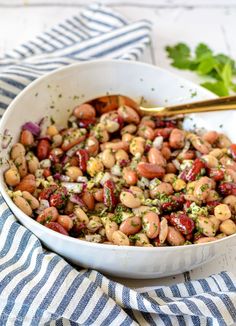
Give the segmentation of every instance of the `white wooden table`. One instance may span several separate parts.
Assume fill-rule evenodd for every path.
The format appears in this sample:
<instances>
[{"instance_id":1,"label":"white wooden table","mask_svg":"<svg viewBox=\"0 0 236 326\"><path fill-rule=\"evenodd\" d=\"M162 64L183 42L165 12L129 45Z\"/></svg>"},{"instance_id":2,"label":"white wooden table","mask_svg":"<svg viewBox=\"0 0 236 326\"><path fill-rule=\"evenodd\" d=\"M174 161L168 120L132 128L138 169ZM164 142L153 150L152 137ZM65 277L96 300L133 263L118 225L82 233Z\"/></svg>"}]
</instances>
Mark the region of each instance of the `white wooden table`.
<instances>
[{"instance_id":1,"label":"white wooden table","mask_svg":"<svg viewBox=\"0 0 236 326\"><path fill-rule=\"evenodd\" d=\"M193 47L200 42L205 42L216 51L222 52L228 54L236 59L236 41L235 37L236 25L236 0L117 0L100 0L100 2L111 6L132 21L144 18L150 19L153 23L152 43L147 50L142 59L144 61L150 62L172 71L186 78L196 82L200 81L198 77L190 72L175 70L170 64L164 49L166 45L171 45L181 41L185 42ZM81 0L0 0L0 54L31 38L51 26L74 14L91 1ZM236 270L236 252L235 248L225 248L225 253L218 258L208 263L201 267L186 273L157 280L144 280L140 281L132 280L118 280L132 287L143 287L155 285L163 285L204 277L225 270L233 272Z\"/></svg>"}]
</instances>

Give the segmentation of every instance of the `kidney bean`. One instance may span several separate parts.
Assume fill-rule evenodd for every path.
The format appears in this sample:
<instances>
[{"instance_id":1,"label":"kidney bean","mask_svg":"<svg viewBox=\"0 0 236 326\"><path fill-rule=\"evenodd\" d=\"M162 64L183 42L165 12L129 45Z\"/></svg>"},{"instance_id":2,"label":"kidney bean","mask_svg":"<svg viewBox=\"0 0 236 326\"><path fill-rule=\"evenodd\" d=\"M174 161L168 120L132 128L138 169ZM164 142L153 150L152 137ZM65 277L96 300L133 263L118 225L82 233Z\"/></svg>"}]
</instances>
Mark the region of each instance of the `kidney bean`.
<instances>
[{"instance_id":1,"label":"kidney bean","mask_svg":"<svg viewBox=\"0 0 236 326\"><path fill-rule=\"evenodd\" d=\"M105 231L107 239L112 242L112 236L114 232L118 230L118 226L116 222L108 220L105 225Z\"/></svg>"},{"instance_id":2,"label":"kidney bean","mask_svg":"<svg viewBox=\"0 0 236 326\"><path fill-rule=\"evenodd\" d=\"M26 152L25 148L21 143L17 143L13 145L10 153L11 159L14 160L18 157L21 156L25 156Z\"/></svg>"},{"instance_id":3,"label":"kidney bean","mask_svg":"<svg viewBox=\"0 0 236 326\"><path fill-rule=\"evenodd\" d=\"M29 204L32 209L37 209L39 206L39 201L32 195L28 192L27 191L23 191L22 194L23 198L25 198Z\"/></svg>"},{"instance_id":4,"label":"kidney bean","mask_svg":"<svg viewBox=\"0 0 236 326\"><path fill-rule=\"evenodd\" d=\"M80 149L76 151L76 156L78 160L78 164L81 170L81 171L86 172L87 164L87 163L89 159L89 154L87 150L85 149Z\"/></svg>"},{"instance_id":5,"label":"kidney bean","mask_svg":"<svg viewBox=\"0 0 236 326\"><path fill-rule=\"evenodd\" d=\"M220 181L224 179L224 174L223 170L221 170L217 168L212 168L208 170L208 173L209 177L215 181Z\"/></svg>"},{"instance_id":6,"label":"kidney bean","mask_svg":"<svg viewBox=\"0 0 236 326\"><path fill-rule=\"evenodd\" d=\"M230 182L224 182L220 184L218 188L220 193L225 196L230 195L236 195L236 183Z\"/></svg>"},{"instance_id":7,"label":"kidney bean","mask_svg":"<svg viewBox=\"0 0 236 326\"><path fill-rule=\"evenodd\" d=\"M200 159L197 158L193 163L192 167L189 169L185 176L186 181L192 181L196 180L197 176L200 174L202 169L206 167L204 162Z\"/></svg>"},{"instance_id":8,"label":"kidney bean","mask_svg":"<svg viewBox=\"0 0 236 326\"><path fill-rule=\"evenodd\" d=\"M143 225L143 229L148 238L153 239L157 237L160 231L160 221L159 217L156 213L152 212L148 212L144 214L142 219Z\"/></svg>"},{"instance_id":9,"label":"kidney bean","mask_svg":"<svg viewBox=\"0 0 236 326\"><path fill-rule=\"evenodd\" d=\"M128 218L122 222L119 228L119 230L128 236L131 235L135 234L141 230L142 226L142 222L140 217L138 216L133 216Z\"/></svg>"},{"instance_id":10,"label":"kidney bean","mask_svg":"<svg viewBox=\"0 0 236 326\"><path fill-rule=\"evenodd\" d=\"M203 136L203 140L204 140L211 144L211 145L215 143L217 141L218 137L218 133L215 131L208 131L210 132L206 132Z\"/></svg>"},{"instance_id":11,"label":"kidney bean","mask_svg":"<svg viewBox=\"0 0 236 326\"><path fill-rule=\"evenodd\" d=\"M37 157L40 161L46 159L48 157L50 149L50 144L48 140L44 139L43 139L39 141L37 147Z\"/></svg>"},{"instance_id":12,"label":"kidney bean","mask_svg":"<svg viewBox=\"0 0 236 326\"><path fill-rule=\"evenodd\" d=\"M217 205L214 209L214 213L215 217L219 219L220 221L224 221L230 218L231 218L231 212L228 206L229 205L224 204L221 204Z\"/></svg>"},{"instance_id":13,"label":"kidney bean","mask_svg":"<svg viewBox=\"0 0 236 326\"><path fill-rule=\"evenodd\" d=\"M166 218L164 217L163 217L160 223L160 229L159 238L160 244L163 244L165 241L167 237L168 233L168 223Z\"/></svg>"},{"instance_id":14,"label":"kidney bean","mask_svg":"<svg viewBox=\"0 0 236 326\"><path fill-rule=\"evenodd\" d=\"M57 189L56 190L56 191L51 194L49 200L50 206L56 207L57 209L61 209L65 207L67 198L67 189L65 187L61 187Z\"/></svg>"},{"instance_id":15,"label":"kidney bean","mask_svg":"<svg viewBox=\"0 0 236 326\"><path fill-rule=\"evenodd\" d=\"M112 180L108 180L104 183L103 188L103 201L104 203L110 210L116 206L117 200L115 194L115 185L113 181Z\"/></svg>"},{"instance_id":16,"label":"kidney bean","mask_svg":"<svg viewBox=\"0 0 236 326\"><path fill-rule=\"evenodd\" d=\"M115 245L124 246L128 246L130 245L129 238L122 232L118 230L116 231L114 231L112 235L112 241Z\"/></svg>"},{"instance_id":17,"label":"kidney bean","mask_svg":"<svg viewBox=\"0 0 236 326\"><path fill-rule=\"evenodd\" d=\"M164 128L162 129L158 128L154 130L154 137L158 136L162 136L164 139L168 139L172 130L174 129L172 128Z\"/></svg>"},{"instance_id":18,"label":"kidney bean","mask_svg":"<svg viewBox=\"0 0 236 326\"><path fill-rule=\"evenodd\" d=\"M139 198L135 196L131 193L126 191L122 191L120 194L120 199L121 203L127 207L132 208L136 208L140 206L141 206L141 202Z\"/></svg>"},{"instance_id":19,"label":"kidney bean","mask_svg":"<svg viewBox=\"0 0 236 326\"><path fill-rule=\"evenodd\" d=\"M85 103L86 104L82 104L74 108L73 114L79 119L90 119L95 118L96 114L96 110L95 109L92 105Z\"/></svg>"},{"instance_id":20,"label":"kidney bean","mask_svg":"<svg viewBox=\"0 0 236 326\"><path fill-rule=\"evenodd\" d=\"M167 242L172 246L176 246L183 245L185 243L185 239L183 235L177 230L174 227L170 226L168 227Z\"/></svg>"},{"instance_id":21,"label":"kidney bean","mask_svg":"<svg viewBox=\"0 0 236 326\"><path fill-rule=\"evenodd\" d=\"M171 131L171 132L169 140L170 144L171 147L176 149L180 149L184 147L185 135L184 131L176 128Z\"/></svg>"},{"instance_id":22,"label":"kidney bean","mask_svg":"<svg viewBox=\"0 0 236 326\"><path fill-rule=\"evenodd\" d=\"M64 235L68 235L68 233L63 226L56 222L48 222L50 223L46 223L45 226L50 229L57 232L62 234Z\"/></svg>"},{"instance_id":23,"label":"kidney bean","mask_svg":"<svg viewBox=\"0 0 236 326\"><path fill-rule=\"evenodd\" d=\"M182 208L185 201L184 197L182 196L176 196L172 195L171 197L170 195L170 201L166 202L162 204L161 203L161 207L162 211L166 213L179 210Z\"/></svg>"},{"instance_id":24,"label":"kidney bean","mask_svg":"<svg viewBox=\"0 0 236 326\"><path fill-rule=\"evenodd\" d=\"M16 190L24 191L28 191L29 193L33 193L36 189L36 183L35 176L31 174L29 174L24 177L23 178L19 184L17 185Z\"/></svg>"},{"instance_id":25,"label":"kidney bean","mask_svg":"<svg viewBox=\"0 0 236 326\"><path fill-rule=\"evenodd\" d=\"M228 236L236 233L236 224L231 220L227 220L223 221L220 225L220 231L227 235Z\"/></svg>"},{"instance_id":26,"label":"kidney bean","mask_svg":"<svg viewBox=\"0 0 236 326\"><path fill-rule=\"evenodd\" d=\"M57 185L53 185L49 186L49 187L42 190L39 194L38 199L40 200L44 199L49 200L50 195L55 192L56 189L57 191L58 187Z\"/></svg>"},{"instance_id":27,"label":"kidney bean","mask_svg":"<svg viewBox=\"0 0 236 326\"><path fill-rule=\"evenodd\" d=\"M126 105L119 107L117 111L119 116L126 122L129 123L139 124L140 120L138 113L132 108Z\"/></svg>"},{"instance_id":28,"label":"kidney bean","mask_svg":"<svg viewBox=\"0 0 236 326\"><path fill-rule=\"evenodd\" d=\"M17 207L21 209L26 215L31 216L32 214L32 209L26 199L20 196L14 196L13 199L13 201Z\"/></svg>"},{"instance_id":29,"label":"kidney bean","mask_svg":"<svg viewBox=\"0 0 236 326\"><path fill-rule=\"evenodd\" d=\"M169 220L170 224L176 227L182 234L187 235L192 233L194 229L195 225L193 220L190 218L184 213L172 213Z\"/></svg>"},{"instance_id":30,"label":"kidney bean","mask_svg":"<svg viewBox=\"0 0 236 326\"><path fill-rule=\"evenodd\" d=\"M4 174L5 181L7 185L12 186L17 186L20 182L20 175L18 171L16 170L18 169L15 169L11 168L7 170Z\"/></svg>"},{"instance_id":31,"label":"kidney bean","mask_svg":"<svg viewBox=\"0 0 236 326\"><path fill-rule=\"evenodd\" d=\"M61 158L64 152L63 153L62 149L58 148L52 148L54 149L50 150L48 157L48 158L51 162L55 164L60 162L60 158ZM39 164L42 166L42 163Z\"/></svg>"},{"instance_id":32,"label":"kidney bean","mask_svg":"<svg viewBox=\"0 0 236 326\"><path fill-rule=\"evenodd\" d=\"M140 162L137 166L137 170L138 174L142 176L143 177L150 179L157 178L161 178L164 176L165 172L164 168L155 164L149 163Z\"/></svg>"},{"instance_id":33,"label":"kidney bean","mask_svg":"<svg viewBox=\"0 0 236 326\"><path fill-rule=\"evenodd\" d=\"M150 163L154 164L164 167L166 166L166 161L161 152L157 149L153 147L149 150L148 155L149 164Z\"/></svg>"}]
</instances>

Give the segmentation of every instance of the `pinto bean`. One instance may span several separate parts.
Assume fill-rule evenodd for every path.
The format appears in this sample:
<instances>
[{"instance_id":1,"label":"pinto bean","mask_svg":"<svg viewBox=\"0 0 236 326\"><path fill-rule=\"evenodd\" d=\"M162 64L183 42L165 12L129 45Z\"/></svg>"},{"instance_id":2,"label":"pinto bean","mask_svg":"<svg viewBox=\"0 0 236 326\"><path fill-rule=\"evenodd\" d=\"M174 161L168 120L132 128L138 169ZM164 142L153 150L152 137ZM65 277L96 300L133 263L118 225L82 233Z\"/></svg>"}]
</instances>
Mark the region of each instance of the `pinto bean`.
<instances>
[{"instance_id":1,"label":"pinto bean","mask_svg":"<svg viewBox=\"0 0 236 326\"><path fill-rule=\"evenodd\" d=\"M184 147L185 134L184 131L176 128L172 130L170 135L169 142L171 147L176 149L180 149Z\"/></svg>"},{"instance_id":2,"label":"pinto bean","mask_svg":"<svg viewBox=\"0 0 236 326\"><path fill-rule=\"evenodd\" d=\"M103 202L103 189L97 189L94 193L94 197L96 201L101 202Z\"/></svg>"},{"instance_id":3,"label":"pinto bean","mask_svg":"<svg viewBox=\"0 0 236 326\"><path fill-rule=\"evenodd\" d=\"M220 220L218 219L213 215L209 216L209 222L210 220L213 226L215 231L217 231L219 227L220 223Z\"/></svg>"},{"instance_id":4,"label":"pinto bean","mask_svg":"<svg viewBox=\"0 0 236 326\"><path fill-rule=\"evenodd\" d=\"M200 238L193 243L198 244L211 242L217 240L217 238L213 237L202 237Z\"/></svg>"},{"instance_id":5,"label":"pinto bean","mask_svg":"<svg viewBox=\"0 0 236 326\"><path fill-rule=\"evenodd\" d=\"M139 136L144 138L146 139L153 140L155 135L154 132L154 130L150 127L146 125L142 124L140 124L140 126L138 130L138 134Z\"/></svg>"},{"instance_id":6,"label":"pinto bean","mask_svg":"<svg viewBox=\"0 0 236 326\"><path fill-rule=\"evenodd\" d=\"M123 221L121 224L119 228L119 230L128 236L131 235L135 234L141 230L142 226L142 222L140 217L138 216L133 216L135 217L130 217Z\"/></svg>"},{"instance_id":7,"label":"pinto bean","mask_svg":"<svg viewBox=\"0 0 236 326\"><path fill-rule=\"evenodd\" d=\"M133 124L130 124L121 129L121 134L122 136L127 133L130 134L132 134L136 132L137 128L137 126Z\"/></svg>"},{"instance_id":8,"label":"pinto bean","mask_svg":"<svg viewBox=\"0 0 236 326\"><path fill-rule=\"evenodd\" d=\"M236 171L236 162L234 160L227 156L223 156L220 160L220 164L221 163L223 167L231 169L235 171Z\"/></svg>"},{"instance_id":9,"label":"pinto bean","mask_svg":"<svg viewBox=\"0 0 236 326\"><path fill-rule=\"evenodd\" d=\"M141 156L144 152L145 147L144 149L145 140L141 137L134 137L131 142L129 148L129 150L132 155L140 154Z\"/></svg>"},{"instance_id":10,"label":"pinto bean","mask_svg":"<svg viewBox=\"0 0 236 326\"><path fill-rule=\"evenodd\" d=\"M228 168L225 169L224 177L225 181L230 182L232 182L236 183L236 171L232 169Z\"/></svg>"},{"instance_id":11,"label":"pinto bean","mask_svg":"<svg viewBox=\"0 0 236 326\"><path fill-rule=\"evenodd\" d=\"M42 224L46 223L53 222L57 221L59 215L58 210L54 207L49 207L45 209L44 209L42 213L39 215L38 216L36 220L40 223Z\"/></svg>"},{"instance_id":12,"label":"pinto bean","mask_svg":"<svg viewBox=\"0 0 236 326\"><path fill-rule=\"evenodd\" d=\"M28 169L31 174L35 174L35 173L40 166L38 158L31 152L28 152L26 156L26 160L28 165Z\"/></svg>"},{"instance_id":13,"label":"pinto bean","mask_svg":"<svg viewBox=\"0 0 236 326\"><path fill-rule=\"evenodd\" d=\"M190 134L188 137L190 140L194 148L198 151L203 154L208 154L211 150L211 145L200 137L194 134Z\"/></svg>"},{"instance_id":14,"label":"pinto bean","mask_svg":"<svg viewBox=\"0 0 236 326\"><path fill-rule=\"evenodd\" d=\"M4 174L5 181L7 185L15 187L16 186L20 183L20 175L18 171L15 169L11 168L7 170Z\"/></svg>"},{"instance_id":15,"label":"pinto bean","mask_svg":"<svg viewBox=\"0 0 236 326\"><path fill-rule=\"evenodd\" d=\"M102 151L104 151L106 149L110 149L115 151L120 149L127 150L128 150L129 146L128 143L127 143L123 141L119 141L115 142L107 142L102 144L101 147Z\"/></svg>"},{"instance_id":16,"label":"pinto bean","mask_svg":"<svg viewBox=\"0 0 236 326\"><path fill-rule=\"evenodd\" d=\"M130 245L129 238L122 232L118 230L116 231L114 231L112 235L112 241L115 245L124 246L128 246Z\"/></svg>"},{"instance_id":17,"label":"pinto bean","mask_svg":"<svg viewBox=\"0 0 236 326\"><path fill-rule=\"evenodd\" d=\"M141 202L139 198L135 196L131 193L126 191L122 191L120 194L120 199L121 203L127 207L132 208L136 208L140 206L141 204Z\"/></svg>"},{"instance_id":18,"label":"pinto bean","mask_svg":"<svg viewBox=\"0 0 236 326\"><path fill-rule=\"evenodd\" d=\"M177 157L178 160L180 161L187 160L191 160L195 158L196 157L195 152L196 151L190 150L189 150L185 152L184 151L180 153Z\"/></svg>"},{"instance_id":19,"label":"pinto bean","mask_svg":"<svg viewBox=\"0 0 236 326\"><path fill-rule=\"evenodd\" d=\"M140 162L137 166L137 170L138 174L145 178L152 179L156 177L158 178L162 178L164 176L165 172L164 168L155 164L149 163Z\"/></svg>"},{"instance_id":20,"label":"pinto bean","mask_svg":"<svg viewBox=\"0 0 236 326\"><path fill-rule=\"evenodd\" d=\"M88 191L85 191L82 195L82 199L85 204L88 208L90 210L94 210L95 202L95 201L94 197L92 193Z\"/></svg>"},{"instance_id":21,"label":"pinto bean","mask_svg":"<svg viewBox=\"0 0 236 326\"><path fill-rule=\"evenodd\" d=\"M215 131L208 131L210 132L206 132L203 136L203 139L208 142L208 143L213 144L217 141L218 137L218 133Z\"/></svg>"},{"instance_id":22,"label":"pinto bean","mask_svg":"<svg viewBox=\"0 0 236 326\"><path fill-rule=\"evenodd\" d=\"M75 166L71 166L66 169L66 174L70 179L73 182L77 181L78 177L83 175L83 174L80 168Z\"/></svg>"},{"instance_id":23,"label":"pinto bean","mask_svg":"<svg viewBox=\"0 0 236 326\"><path fill-rule=\"evenodd\" d=\"M10 155L12 160L14 160L18 157L21 156L25 156L26 152L25 148L21 143L17 143L13 145L11 151Z\"/></svg>"},{"instance_id":24,"label":"pinto bean","mask_svg":"<svg viewBox=\"0 0 236 326\"><path fill-rule=\"evenodd\" d=\"M201 159L203 160L208 168L214 168L218 167L219 163L216 157L212 155L208 154L209 155L203 155Z\"/></svg>"},{"instance_id":25,"label":"pinto bean","mask_svg":"<svg viewBox=\"0 0 236 326\"><path fill-rule=\"evenodd\" d=\"M28 192L27 191L23 191L22 194L23 198L25 198L31 207L33 209L37 209L39 206L39 201L32 195Z\"/></svg>"},{"instance_id":26,"label":"pinto bean","mask_svg":"<svg viewBox=\"0 0 236 326\"><path fill-rule=\"evenodd\" d=\"M195 184L195 188L193 194L195 197L201 200L205 201L209 193L209 190L213 188L214 187L213 182L213 180L207 177L201 177Z\"/></svg>"},{"instance_id":27,"label":"pinto bean","mask_svg":"<svg viewBox=\"0 0 236 326\"><path fill-rule=\"evenodd\" d=\"M171 151L169 147L164 147L161 149L161 153L163 157L167 160L169 160L171 157Z\"/></svg>"},{"instance_id":28,"label":"pinto bean","mask_svg":"<svg viewBox=\"0 0 236 326\"><path fill-rule=\"evenodd\" d=\"M231 216L231 212L228 206L229 205L224 204L221 204L217 205L214 209L214 214L216 218L217 218L221 221L226 221L224 220L230 219Z\"/></svg>"},{"instance_id":29,"label":"pinto bean","mask_svg":"<svg viewBox=\"0 0 236 326\"><path fill-rule=\"evenodd\" d=\"M86 138L86 130L84 129L76 129L72 131L71 130L70 134L66 135L64 138L63 142L61 146L61 148L63 151L67 151L76 145L82 143ZM39 156L38 154L39 159L41 159Z\"/></svg>"},{"instance_id":30,"label":"pinto bean","mask_svg":"<svg viewBox=\"0 0 236 326\"><path fill-rule=\"evenodd\" d=\"M89 137L88 137L85 144L85 148L88 152L90 155L91 156L96 156L98 152L99 148L99 143L97 139L95 137L91 136Z\"/></svg>"},{"instance_id":31,"label":"pinto bean","mask_svg":"<svg viewBox=\"0 0 236 326\"><path fill-rule=\"evenodd\" d=\"M220 231L227 235L228 236L236 233L236 224L230 219L223 221L220 225Z\"/></svg>"},{"instance_id":32,"label":"pinto bean","mask_svg":"<svg viewBox=\"0 0 236 326\"><path fill-rule=\"evenodd\" d=\"M74 212L78 220L83 223L87 225L89 223L89 219L86 213L78 206L76 206L74 210Z\"/></svg>"},{"instance_id":33,"label":"pinto bean","mask_svg":"<svg viewBox=\"0 0 236 326\"><path fill-rule=\"evenodd\" d=\"M122 105L124 106L119 107L117 111L119 115L125 122L130 123L138 124L140 122L140 118L137 112L132 108L126 105Z\"/></svg>"},{"instance_id":34,"label":"pinto bean","mask_svg":"<svg viewBox=\"0 0 236 326\"><path fill-rule=\"evenodd\" d=\"M143 222L143 229L148 238L153 239L157 237L160 231L160 221L159 217L156 213L152 212L148 212L146 213L145 213L142 220Z\"/></svg>"},{"instance_id":35,"label":"pinto bean","mask_svg":"<svg viewBox=\"0 0 236 326\"><path fill-rule=\"evenodd\" d=\"M174 227L170 226L168 228L167 241L171 246L176 246L183 245L185 241L185 239L183 235L177 230Z\"/></svg>"},{"instance_id":36,"label":"pinto bean","mask_svg":"<svg viewBox=\"0 0 236 326\"><path fill-rule=\"evenodd\" d=\"M122 150L124 149L118 149L120 150L116 151L115 156L115 158L117 162L121 161L125 160L123 161L127 161L129 160L129 156L126 151Z\"/></svg>"},{"instance_id":37,"label":"pinto bean","mask_svg":"<svg viewBox=\"0 0 236 326\"><path fill-rule=\"evenodd\" d=\"M166 168L166 172L169 173L176 173L177 171L177 169L173 163L167 163Z\"/></svg>"},{"instance_id":38,"label":"pinto bean","mask_svg":"<svg viewBox=\"0 0 236 326\"><path fill-rule=\"evenodd\" d=\"M169 183L163 182L161 183L152 189L150 191L151 198L155 198L158 194L165 194L170 195L174 193L173 188L171 184Z\"/></svg>"},{"instance_id":39,"label":"pinto bean","mask_svg":"<svg viewBox=\"0 0 236 326\"><path fill-rule=\"evenodd\" d=\"M26 215L31 216L32 214L32 209L26 199L20 196L14 196L13 199L13 201L17 207L21 209Z\"/></svg>"},{"instance_id":40,"label":"pinto bean","mask_svg":"<svg viewBox=\"0 0 236 326\"><path fill-rule=\"evenodd\" d=\"M219 199L219 195L217 191L213 190L209 190L206 200L206 202L209 202L214 201Z\"/></svg>"},{"instance_id":41,"label":"pinto bean","mask_svg":"<svg viewBox=\"0 0 236 326\"><path fill-rule=\"evenodd\" d=\"M122 141L126 143L130 144L131 140L135 137L134 136L128 133L126 133L122 135Z\"/></svg>"},{"instance_id":42,"label":"pinto bean","mask_svg":"<svg viewBox=\"0 0 236 326\"><path fill-rule=\"evenodd\" d=\"M217 144L216 142L217 147L222 148L228 148L232 143L228 137L226 135L222 134L218 134Z\"/></svg>"},{"instance_id":43,"label":"pinto bean","mask_svg":"<svg viewBox=\"0 0 236 326\"><path fill-rule=\"evenodd\" d=\"M65 230L69 231L71 230L73 226L73 222L71 218L69 216L65 215L59 215L57 221Z\"/></svg>"},{"instance_id":44,"label":"pinto bean","mask_svg":"<svg viewBox=\"0 0 236 326\"><path fill-rule=\"evenodd\" d=\"M138 179L137 173L129 167L125 167L122 172L123 173L123 177L125 181L128 185L135 185L137 183Z\"/></svg>"},{"instance_id":45,"label":"pinto bean","mask_svg":"<svg viewBox=\"0 0 236 326\"><path fill-rule=\"evenodd\" d=\"M113 154L111 149L105 149L102 153L101 159L102 157L102 162L105 167L110 169L111 168L115 165L115 158L114 154Z\"/></svg>"},{"instance_id":46,"label":"pinto bean","mask_svg":"<svg viewBox=\"0 0 236 326\"><path fill-rule=\"evenodd\" d=\"M149 150L148 155L148 159L150 163L159 165L160 166L165 167L166 165L166 161L161 152L157 149L153 147Z\"/></svg>"},{"instance_id":47,"label":"pinto bean","mask_svg":"<svg viewBox=\"0 0 236 326\"><path fill-rule=\"evenodd\" d=\"M85 104L80 105L74 108L73 114L79 119L90 119L95 118L96 114L96 112L93 106L85 103Z\"/></svg>"},{"instance_id":48,"label":"pinto bean","mask_svg":"<svg viewBox=\"0 0 236 326\"><path fill-rule=\"evenodd\" d=\"M147 234L141 233L137 233L136 236L135 246L145 246L150 244L150 242L147 236L145 235Z\"/></svg>"},{"instance_id":49,"label":"pinto bean","mask_svg":"<svg viewBox=\"0 0 236 326\"><path fill-rule=\"evenodd\" d=\"M112 236L114 232L118 230L118 226L116 222L112 221L110 221L108 220L105 225L105 231L107 239L112 242Z\"/></svg>"},{"instance_id":50,"label":"pinto bean","mask_svg":"<svg viewBox=\"0 0 236 326\"><path fill-rule=\"evenodd\" d=\"M208 217L200 216L197 219L197 226L201 233L205 235L206 236L214 237L216 232L215 226L214 226L212 222Z\"/></svg>"},{"instance_id":51,"label":"pinto bean","mask_svg":"<svg viewBox=\"0 0 236 326\"><path fill-rule=\"evenodd\" d=\"M35 176L31 174L29 174L25 176L18 185L17 184L16 190L24 191L28 191L29 193L33 193L35 191L36 187L36 183Z\"/></svg>"},{"instance_id":52,"label":"pinto bean","mask_svg":"<svg viewBox=\"0 0 236 326\"><path fill-rule=\"evenodd\" d=\"M32 146L34 142L34 137L32 133L28 130L24 130L21 132L20 141L24 146Z\"/></svg>"},{"instance_id":53,"label":"pinto bean","mask_svg":"<svg viewBox=\"0 0 236 326\"><path fill-rule=\"evenodd\" d=\"M166 218L162 218L161 222L160 223L160 228L159 239L161 244L163 244L165 241L167 237L168 233L168 223Z\"/></svg>"}]
</instances>

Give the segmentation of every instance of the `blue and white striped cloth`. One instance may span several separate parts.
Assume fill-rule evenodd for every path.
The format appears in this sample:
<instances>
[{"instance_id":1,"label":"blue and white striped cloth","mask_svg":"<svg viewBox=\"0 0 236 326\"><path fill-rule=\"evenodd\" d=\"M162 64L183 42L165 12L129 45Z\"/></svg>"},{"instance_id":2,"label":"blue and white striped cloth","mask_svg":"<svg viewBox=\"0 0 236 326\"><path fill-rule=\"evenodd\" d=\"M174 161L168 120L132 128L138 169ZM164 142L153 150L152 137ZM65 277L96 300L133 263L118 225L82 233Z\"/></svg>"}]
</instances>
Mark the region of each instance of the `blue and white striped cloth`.
<instances>
[{"instance_id":1,"label":"blue and white striped cloth","mask_svg":"<svg viewBox=\"0 0 236 326\"><path fill-rule=\"evenodd\" d=\"M0 326L11 325L20 326L35 325L115 325L146 325L189 326L230 325L236 321L236 282L231 275L225 272L204 279L166 287L158 287L154 290L143 293L139 293L120 284L112 281L95 271L79 271L70 265L59 256L44 249L38 239L28 230L19 224L0 196ZM133 59L138 59L144 48L150 40L150 25L148 21L141 21L130 24L120 15L106 7L98 5L91 5L79 14L52 29L48 32L8 53L0 60L0 109L2 114L14 97L28 84L36 78L47 72L68 64L81 60L101 57Z\"/></svg>"}]
</instances>

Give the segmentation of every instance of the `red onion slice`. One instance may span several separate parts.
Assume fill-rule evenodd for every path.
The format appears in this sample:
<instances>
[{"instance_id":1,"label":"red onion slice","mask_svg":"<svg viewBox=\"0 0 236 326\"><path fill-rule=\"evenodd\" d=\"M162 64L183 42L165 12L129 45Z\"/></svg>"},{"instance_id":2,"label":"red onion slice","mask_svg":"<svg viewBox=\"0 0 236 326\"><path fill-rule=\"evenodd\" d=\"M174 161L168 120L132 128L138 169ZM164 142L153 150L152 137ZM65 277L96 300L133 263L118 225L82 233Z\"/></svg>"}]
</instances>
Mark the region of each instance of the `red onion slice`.
<instances>
[{"instance_id":1,"label":"red onion slice","mask_svg":"<svg viewBox=\"0 0 236 326\"><path fill-rule=\"evenodd\" d=\"M38 136L40 134L40 130L41 130L38 124L31 122L26 122L22 127L23 130L27 130L31 132L33 135Z\"/></svg>"}]
</instances>

